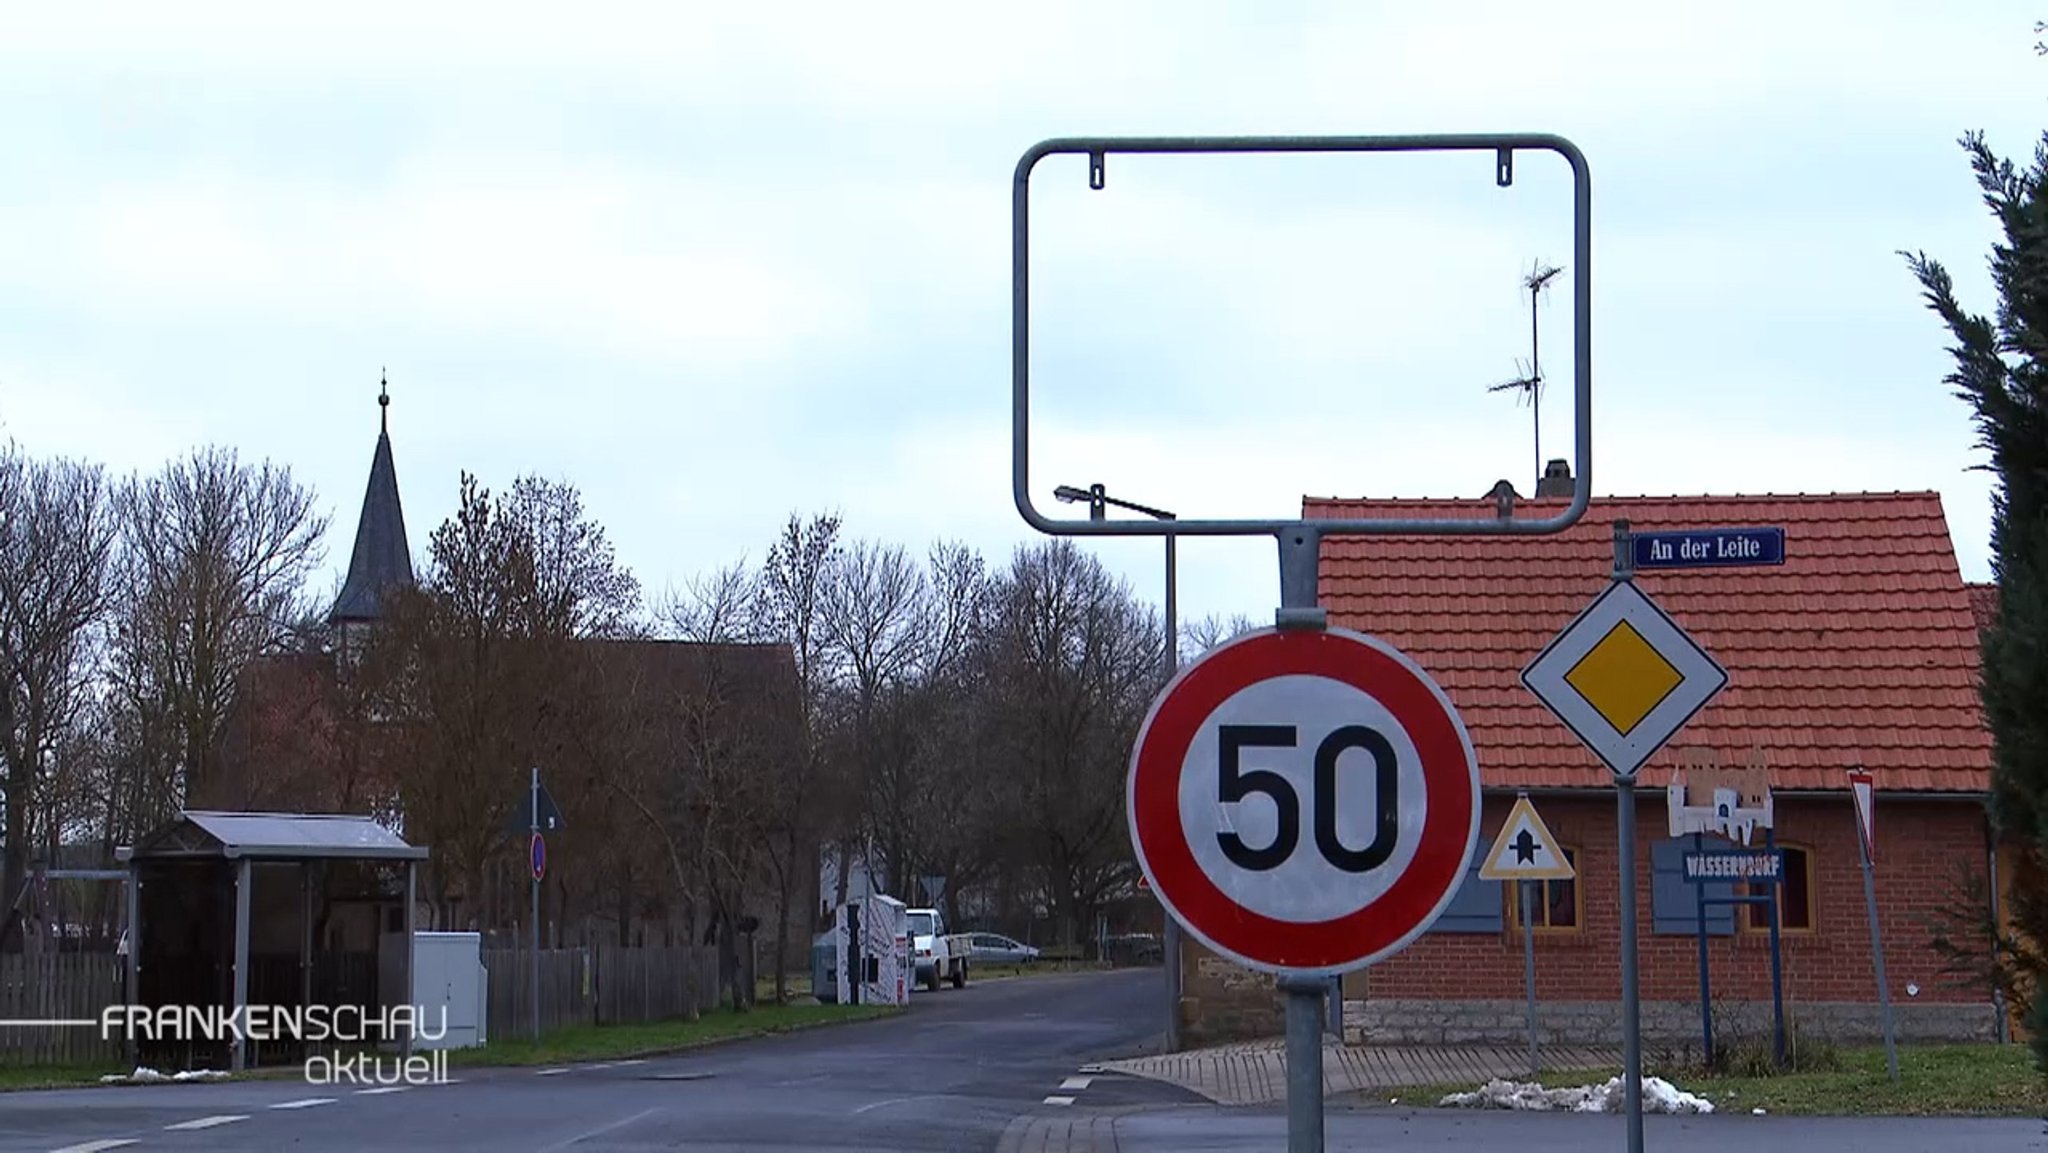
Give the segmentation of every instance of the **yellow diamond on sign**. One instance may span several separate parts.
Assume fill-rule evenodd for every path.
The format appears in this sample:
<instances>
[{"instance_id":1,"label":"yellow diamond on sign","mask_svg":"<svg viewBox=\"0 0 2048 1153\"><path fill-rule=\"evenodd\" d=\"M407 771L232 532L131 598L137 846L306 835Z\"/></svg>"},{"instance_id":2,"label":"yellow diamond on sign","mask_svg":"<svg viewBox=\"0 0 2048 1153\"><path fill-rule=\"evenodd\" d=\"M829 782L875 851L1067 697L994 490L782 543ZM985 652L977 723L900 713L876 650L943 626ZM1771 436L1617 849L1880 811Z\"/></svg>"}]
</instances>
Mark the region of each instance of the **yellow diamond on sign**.
<instances>
[{"instance_id":1,"label":"yellow diamond on sign","mask_svg":"<svg viewBox=\"0 0 2048 1153\"><path fill-rule=\"evenodd\" d=\"M1621 620L1566 673L1564 679L1618 732L1626 736L1682 682L1684 676L1625 619Z\"/></svg>"}]
</instances>

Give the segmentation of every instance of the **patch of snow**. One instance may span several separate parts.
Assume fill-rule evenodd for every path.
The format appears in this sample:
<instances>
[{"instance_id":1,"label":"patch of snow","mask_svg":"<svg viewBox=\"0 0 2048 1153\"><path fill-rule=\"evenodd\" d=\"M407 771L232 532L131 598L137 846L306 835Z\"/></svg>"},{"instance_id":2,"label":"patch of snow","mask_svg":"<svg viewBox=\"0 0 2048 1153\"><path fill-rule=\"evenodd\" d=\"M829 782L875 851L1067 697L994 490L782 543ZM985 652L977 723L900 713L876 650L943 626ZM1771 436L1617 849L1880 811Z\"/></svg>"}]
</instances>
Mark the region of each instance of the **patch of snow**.
<instances>
[{"instance_id":1,"label":"patch of snow","mask_svg":"<svg viewBox=\"0 0 2048 1153\"><path fill-rule=\"evenodd\" d=\"M1592 1113L1618 1113L1625 1110L1623 1079L1617 1076L1604 1084L1549 1089L1537 1082L1515 1082L1495 1078L1473 1092L1448 1094L1439 1103L1440 1107L1486 1108L1526 1111L1566 1111ZM1711 1101L1685 1091L1660 1078L1650 1077L1642 1079L1642 1108L1645 1113L1674 1114L1706 1114L1715 1111Z\"/></svg>"},{"instance_id":2,"label":"patch of snow","mask_svg":"<svg viewBox=\"0 0 2048 1153\"><path fill-rule=\"evenodd\" d=\"M189 1070L170 1075L166 1075L151 1067L139 1066L130 1074L106 1074L99 1080L103 1083L158 1084L156 1083L203 1081L224 1079L229 1075L219 1070Z\"/></svg>"}]
</instances>

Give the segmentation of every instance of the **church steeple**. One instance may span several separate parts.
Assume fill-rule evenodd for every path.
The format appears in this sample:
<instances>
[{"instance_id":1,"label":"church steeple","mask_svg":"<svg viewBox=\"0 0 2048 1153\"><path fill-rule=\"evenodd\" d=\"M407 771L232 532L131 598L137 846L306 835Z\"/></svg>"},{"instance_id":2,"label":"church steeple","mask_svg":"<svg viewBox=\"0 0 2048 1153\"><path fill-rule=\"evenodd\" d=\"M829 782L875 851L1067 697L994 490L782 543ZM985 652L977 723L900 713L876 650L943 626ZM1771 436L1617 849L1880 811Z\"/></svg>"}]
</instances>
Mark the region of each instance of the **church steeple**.
<instances>
[{"instance_id":1,"label":"church steeple","mask_svg":"<svg viewBox=\"0 0 2048 1153\"><path fill-rule=\"evenodd\" d=\"M394 585L410 586L414 581L388 430L388 375L380 379L380 433L377 440L347 576L328 618L331 625L361 624L377 620L381 615L380 597L385 589Z\"/></svg>"}]
</instances>

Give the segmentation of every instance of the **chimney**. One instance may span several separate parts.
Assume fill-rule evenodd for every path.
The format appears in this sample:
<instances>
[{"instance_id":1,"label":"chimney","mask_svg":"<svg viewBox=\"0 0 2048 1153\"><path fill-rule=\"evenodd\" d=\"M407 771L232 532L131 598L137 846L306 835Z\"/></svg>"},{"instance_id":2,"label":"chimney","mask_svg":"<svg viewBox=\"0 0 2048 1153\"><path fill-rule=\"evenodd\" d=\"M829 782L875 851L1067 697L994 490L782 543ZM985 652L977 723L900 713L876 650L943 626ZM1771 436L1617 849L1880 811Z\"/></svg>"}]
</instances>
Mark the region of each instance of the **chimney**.
<instances>
[{"instance_id":1,"label":"chimney","mask_svg":"<svg viewBox=\"0 0 2048 1153\"><path fill-rule=\"evenodd\" d=\"M1570 498L1575 488L1568 461L1561 459L1553 459L1547 463L1543 476L1539 480L1535 494L1538 499L1555 497Z\"/></svg>"},{"instance_id":2,"label":"chimney","mask_svg":"<svg viewBox=\"0 0 2048 1153\"><path fill-rule=\"evenodd\" d=\"M1503 478L1490 490L1489 497L1495 502L1497 517L1503 520L1513 519L1514 506L1518 495L1510 482Z\"/></svg>"}]
</instances>

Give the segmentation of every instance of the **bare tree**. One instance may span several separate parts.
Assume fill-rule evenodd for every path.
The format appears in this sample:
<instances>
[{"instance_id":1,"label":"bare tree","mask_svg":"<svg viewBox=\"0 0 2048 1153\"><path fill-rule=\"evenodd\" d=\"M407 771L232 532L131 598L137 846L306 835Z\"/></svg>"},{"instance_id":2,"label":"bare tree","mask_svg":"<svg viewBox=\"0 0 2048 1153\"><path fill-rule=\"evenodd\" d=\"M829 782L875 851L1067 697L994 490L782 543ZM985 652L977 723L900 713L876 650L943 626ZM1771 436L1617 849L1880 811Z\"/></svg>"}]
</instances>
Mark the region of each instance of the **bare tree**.
<instances>
[{"instance_id":1,"label":"bare tree","mask_svg":"<svg viewBox=\"0 0 2048 1153\"><path fill-rule=\"evenodd\" d=\"M307 574L318 561L327 519L314 512L312 491L297 484L284 466L244 464L231 449L205 448L123 488L117 500L120 526L115 647L119 681L142 727L152 771L167 775L175 797L202 795L212 786L221 736L242 671L252 659L281 645L301 616Z\"/></svg>"},{"instance_id":2,"label":"bare tree","mask_svg":"<svg viewBox=\"0 0 2048 1153\"><path fill-rule=\"evenodd\" d=\"M826 790L820 787L822 766L819 704L832 677L834 650L827 641L829 581L840 552L841 519L837 514L816 514L806 523L793 512L765 559L757 582L757 635L787 645L794 660L796 679L797 740L789 747L788 761L775 765L777 786L768 796L774 811L769 817L768 854L776 885L775 984L777 1001L785 1000L791 913L799 873L817 876L820 814L826 810Z\"/></svg>"},{"instance_id":3,"label":"bare tree","mask_svg":"<svg viewBox=\"0 0 2048 1153\"><path fill-rule=\"evenodd\" d=\"M32 461L11 443L0 454L0 759L4 759L5 852L0 875L0 942L5 942L15 925L15 899L26 878L31 816L61 741L72 734L88 699L89 632L101 623L107 602L107 574L115 532L108 491L100 468L67 461ZM54 815L46 823L50 840L56 841L61 820Z\"/></svg>"},{"instance_id":4,"label":"bare tree","mask_svg":"<svg viewBox=\"0 0 2048 1153\"><path fill-rule=\"evenodd\" d=\"M983 650L987 720L983 763L1006 784L1013 844L1038 874L1049 903L1068 934L1084 929L1107 893L1128 880L1132 867L1122 798L1129 750L1158 677L1159 628L1148 610L1092 556L1065 539L1019 550L1008 569L994 583Z\"/></svg>"},{"instance_id":5,"label":"bare tree","mask_svg":"<svg viewBox=\"0 0 2048 1153\"><path fill-rule=\"evenodd\" d=\"M1243 614L1235 614L1227 618L1219 614L1212 614L1203 618L1188 622L1182 627L1181 662L1185 665L1209 650L1237 637L1264 627Z\"/></svg>"}]
</instances>

